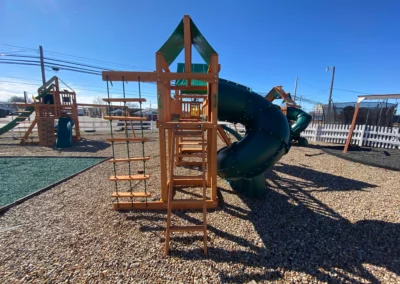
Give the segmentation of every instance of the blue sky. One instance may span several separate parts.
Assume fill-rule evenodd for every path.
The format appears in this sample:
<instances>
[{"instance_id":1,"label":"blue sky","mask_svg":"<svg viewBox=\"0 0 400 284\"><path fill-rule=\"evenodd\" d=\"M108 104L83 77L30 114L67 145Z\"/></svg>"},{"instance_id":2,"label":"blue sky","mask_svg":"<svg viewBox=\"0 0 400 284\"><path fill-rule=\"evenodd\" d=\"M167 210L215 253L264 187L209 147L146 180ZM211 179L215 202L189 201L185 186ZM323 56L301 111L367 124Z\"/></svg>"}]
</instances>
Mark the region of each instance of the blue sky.
<instances>
[{"instance_id":1,"label":"blue sky","mask_svg":"<svg viewBox=\"0 0 400 284\"><path fill-rule=\"evenodd\" d=\"M395 0L379 1L359 0L313 1L309 0L295 1L230 1L226 0L202 1L177 1L149 0L145 1L11 0L1 0L0 5L0 52L5 54L36 55L38 46L43 45L45 56L118 69L150 71L155 69L155 53L168 37L185 14L189 14L200 30L217 52L222 66L220 77L246 85L259 92L266 92L276 85L282 85L285 90L293 93L295 78L299 77L298 94L310 100L326 103L332 73L325 71L326 66L336 66L334 101L354 101L358 94L337 90L341 89L374 93L400 93L400 31L399 26L400 2ZM40 67L14 66L0 63L0 101L12 94L20 94L25 90L33 93L41 83ZM106 86L100 77L65 71L57 72L47 71L47 79L55 74L78 91L78 101L91 102L95 96L105 97ZM155 85L144 85L142 89L145 96L155 104ZM125 66L70 57L53 52L127 65ZM128 92L137 92L137 85L131 83L128 87ZM303 104L307 110L311 110L312 104ZM199 56L195 56L196 61L200 62ZM21 46L35 50L25 50Z\"/></svg>"}]
</instances>

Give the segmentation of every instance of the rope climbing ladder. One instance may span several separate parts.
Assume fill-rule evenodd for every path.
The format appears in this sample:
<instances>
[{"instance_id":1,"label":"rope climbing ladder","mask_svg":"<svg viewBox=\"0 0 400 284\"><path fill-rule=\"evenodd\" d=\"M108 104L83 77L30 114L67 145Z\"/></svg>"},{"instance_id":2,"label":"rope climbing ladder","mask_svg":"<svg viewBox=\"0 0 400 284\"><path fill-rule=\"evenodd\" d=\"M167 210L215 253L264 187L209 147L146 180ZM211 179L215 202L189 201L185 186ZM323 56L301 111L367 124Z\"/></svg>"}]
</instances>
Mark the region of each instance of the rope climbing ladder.
<instances>
[{"instance_id":1,"label":"rope climbing ladder","mask_svg":"<svg viewBox=\"0 0 400 284\"><path fill-rule=\"evenodd\" d=\"M146 161L151 158L145 155L145 143L149 140L144 137L143 126L143 121L147 120L142 114L142 103L147 101L141 97L140 84L139 80L139 98L126 98L125 79L122 75L123 98L111 98L110 93L109 82L112 87L112 82L107 79L107 99L102 99L108 103L108 111L109 115L104 117L104 119L109 120L111 137L106 140L111 143L112 153L112 158L109 162L113 163L113 170L114 174L108 179L114 183L114 191L111 196L117 200L114 204L114 209L119 209L120 199L128 198L132 203L132 207L136 198L144 198L147 207L147 198L152 196L147 191L147 181L150 177L150 175L146 173ZM129 121L132 126L132 121L139 121L142 129L141 138L133 137L129 137L129 133L127 129ZM113 121L123 121L125 126L124 137L114 137L112 125ZM140 117L128 116L127 108L128 110L127 102L138 102L140 105ZM116 116L112 115L112 102L123 102L124 116ZM117 163L128 163L128 175L117 175ZM133 151L130 147L137 143L141 143L142 148L141 151L142 157L132 157L131 155ZM126 149L126 157L116 157L116 145L120 145L125 143ZM137 174L133 174L136 162L140 162L141 160L143 163L143 170L137 170ZM121 190L121 188L118 184L123 181L129 181L129 190ZM144 183L144 191L142 192L134 191L134 190L142 180ZM135 136L133 131L133 136Z\"/></svg>"}]
</instances>

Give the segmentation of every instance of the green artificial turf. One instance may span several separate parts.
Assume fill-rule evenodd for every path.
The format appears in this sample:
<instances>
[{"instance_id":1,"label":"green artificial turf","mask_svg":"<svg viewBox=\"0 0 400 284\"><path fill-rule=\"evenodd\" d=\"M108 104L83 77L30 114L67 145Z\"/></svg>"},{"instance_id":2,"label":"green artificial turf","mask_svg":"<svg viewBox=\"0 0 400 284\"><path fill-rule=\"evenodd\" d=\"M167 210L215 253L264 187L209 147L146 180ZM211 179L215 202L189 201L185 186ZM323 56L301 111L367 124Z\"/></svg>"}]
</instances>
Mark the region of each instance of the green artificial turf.
<instances>
[{"instance_id":1,"label":"green artificial turf","mask_svg":"<svg viewBox=\"0 0 400 284\"><path fill-rule=\"evenodd\" d=\"M48 157L33 157L16 157L10 158L0 158L0 207L10 204L21 198L64 179L100 162L105 158L70 158Z\"/></svg>"}]
</instances>

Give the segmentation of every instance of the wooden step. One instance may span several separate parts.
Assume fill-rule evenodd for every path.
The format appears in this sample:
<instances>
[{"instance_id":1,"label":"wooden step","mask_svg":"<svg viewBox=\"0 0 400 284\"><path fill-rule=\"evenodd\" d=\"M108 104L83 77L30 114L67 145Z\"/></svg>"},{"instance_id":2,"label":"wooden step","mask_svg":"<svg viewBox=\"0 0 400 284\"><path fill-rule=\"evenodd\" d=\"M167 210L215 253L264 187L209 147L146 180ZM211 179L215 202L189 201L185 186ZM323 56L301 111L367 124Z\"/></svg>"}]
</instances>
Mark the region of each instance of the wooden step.
<instances>
[{"instance_id":1,"label":"wooden step","mask_svg":"<svg viewBox=\"0 0 400 284\"><path fill-rule=\"evenodd\" d=\"M174 175L173 177L172 175L173 179L202 179L203 177L203 175L198 175L182 176L178 176Z\"/></svg>"},{"instance_id":2,"label":"wooden step","mask_svg":"<svg viewBox=\"0 0 400 284\"><path fill-rule=\"evenodd\" d=\"M146 102L146 99L144 98L109 98L111 99L106 98L104 99L103 100L103 101L108 102Z\"/></svg>"},{"instance_id":3,"label":"wooden step","mask_svg":"<svg viewBox=\"0 0 400 284\"><path fill-rule=\"evenodd\" d=\"M151 193L139 192L113 192L112 195L112 197L117 198L125 198L123 197L132 198L138 198L151 197Z\"/></svg>"},{"instance_id":4,"label":"wooden step","mask_svg":"<svg viewBox=\"0 0 400 284\"><path fill-rule=\"evenodd\" d=\"M192 153L202 153L202 149L200 148L181 148L181 153L185 154Z\"/></svg>"},{"instance_id":5,"label":"wooden step","mask_svg":"<svg viewBox=\"0 0 400 284\"><path fill-rule=\"evenodd\" d=\"M195 166L200 167L202 166L202 162L194 161L180 161L175 163L176 166Z\"/></svg>"},{"instance_id":6,"label":"wooden step","mask_svg":"<svg viewBox=\"0 0 400 284\"><path fill-rule=\"evenodd\" d=\"M148 139L146 138L107 138L106 141L111 142L148 142Z\"/></svg>"},{"instance_id":7,"label":"wooden step","mask_svg":"<svg viewBox=\"0 0 400 284\"><path fill-rule=\"evenodd\" d=\"M192 153L187 153L175 154L175 157L189 157L202 158L204 158L202 157L207 158L207 154L202 154L200 150L199 152L194 152L196 153L190 152Z\"/></svg>"},{"instance_id":8,"label":"wooden step","mask_svg":"<svg viewBox=\"0 0 400 284\"><path fill-rule=\"evenodd\" d=\"M203 231L204 229L204 225L192 225L190 226L171 226L170 228L171 232L176 232L193 231Z\"/></svg>"},{"instance_id":9,"label":"wooden step","mask_svg":"<svg viewBox=\"0 0 400 284\"><path fill-rule=\"evenodd\" d=\"M111 181L121 181L138 180L148 180L150 177L150 175L126 175L124 176L112 176L108 179Z\"/></svg>"},{"instance_id":10,"label":"wooden step","mask_svg":"<svg viewBox=\"0 0 400 284\"><path fill-rule=\"evenodd\" d=\"M174 134L175 137L202 137L203 133L202 131L176 131Z\"/></svg>"},{"instance_id":11,"label":"wooden step","mask_svg":"<svg viewBox=\"0 0 400 284\"><path fill-rule=\"evenodd\" d=\"M207 142L195 141L185 141L181 142L178 144L179 146L192 145L203 145L201 144L207 145Z\"/></svg>"},{"instance_id":12,"label":"wooden step","mask_svg":"<svg viewBox=\"0 0 400 284\"><path fill-rule=\"evenodd\" d=\"M183 204L181 203L190 204L192 206L198 205L199 208L201 208L200 206L204 204L206 202L200 199L173 199L175 200L171 200L171 204L174 205Z\"/></svg>"},{"instance_id":13,"label":"wooden step","mask_svg":"<svg viewBox=\"0 0 400 284\"><path fill-rule=\"evenodd\" d=\"M133 117L117 116L104 116L104 119L107 120L112 120L129 121L147 121L147 118L145 117Z\"/></svg>"},{"instance_id":14,"label":"wooden step","mask_svg":"<svg viewBox=\"0 0 400 284\"><path fill-rule=\"evenodd\" d=\"M148 160L151 158L149 157L146 157L142 158L126 158L114 159L110 159L109 162L126 162L143 161Z\"/></svg>"}]
</instances>

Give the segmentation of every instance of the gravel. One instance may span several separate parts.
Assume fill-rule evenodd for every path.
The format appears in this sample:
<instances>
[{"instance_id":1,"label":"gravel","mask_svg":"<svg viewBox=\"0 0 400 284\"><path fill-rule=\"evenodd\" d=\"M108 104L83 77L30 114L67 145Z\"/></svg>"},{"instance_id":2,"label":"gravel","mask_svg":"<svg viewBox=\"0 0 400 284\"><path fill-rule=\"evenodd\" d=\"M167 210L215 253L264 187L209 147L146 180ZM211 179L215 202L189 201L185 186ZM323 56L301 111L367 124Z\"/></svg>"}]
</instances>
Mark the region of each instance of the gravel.
<instances>
[{"instance_id":1,"label":"gravel","mask_svg":"<svg viewBox=\"0 0 400 284\"><path fill-rule=\"evenodd\" d=\"M0 217L0 278L9 283L17 282L158 283L213 283L316 282L373 282L400 283L400 176L397 172L359 164L329 155L316 148L293 148L265 177L270 190L266 198L262 200L249 199L232 191L224 180L218 182L221 201L219 207L208 212L209 256L203 257L201 236L191 233L179 234L171 239L171 257L164 256L164 233L166 222L166 212L118 212L111 209L113 184L107 180L112 173L112 164L102 163L38 196L11 209ZM111 156L111 149L103 136L95 135L71 148L60 151L45 147L20 146L11 140L0 140L1 155L28 156ZM160 175L157 134L146 145L146 154L152 156L147 166L151 177L148 185L155 199L159 197ZM201 221L201 212L177 211L173 223L195 223ZM126 149L123 144L116 147L117 156L124 157ZM141 156L140 144L132 146L131 151ZM176 193L182 195L194 193L196 188ZM196 170L180 169L188 173ZM132 170L142 170L140 165Z\"/></svg>"}]
</instances>

